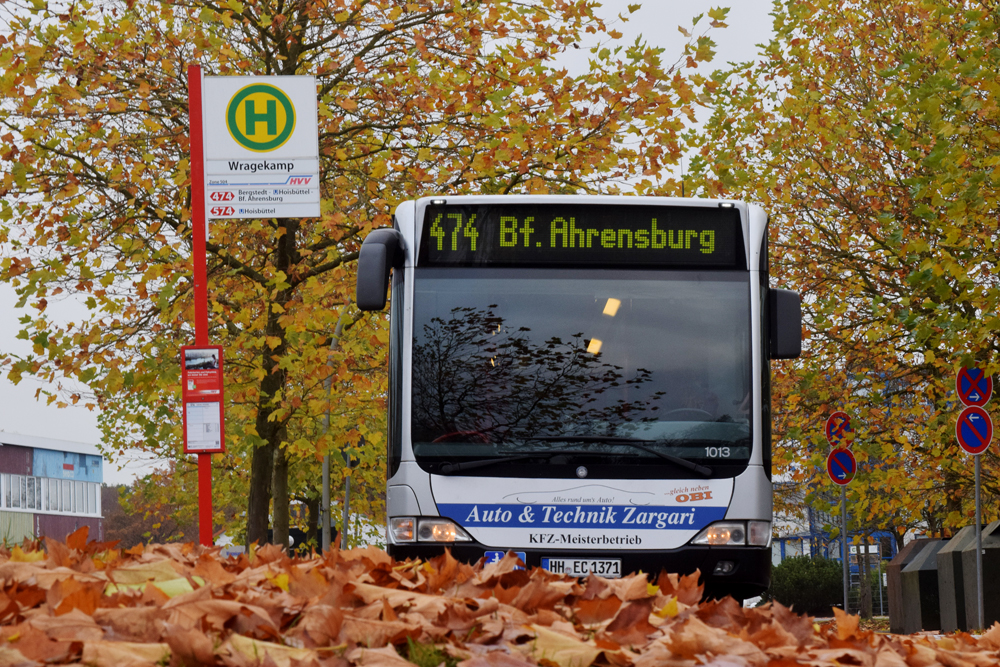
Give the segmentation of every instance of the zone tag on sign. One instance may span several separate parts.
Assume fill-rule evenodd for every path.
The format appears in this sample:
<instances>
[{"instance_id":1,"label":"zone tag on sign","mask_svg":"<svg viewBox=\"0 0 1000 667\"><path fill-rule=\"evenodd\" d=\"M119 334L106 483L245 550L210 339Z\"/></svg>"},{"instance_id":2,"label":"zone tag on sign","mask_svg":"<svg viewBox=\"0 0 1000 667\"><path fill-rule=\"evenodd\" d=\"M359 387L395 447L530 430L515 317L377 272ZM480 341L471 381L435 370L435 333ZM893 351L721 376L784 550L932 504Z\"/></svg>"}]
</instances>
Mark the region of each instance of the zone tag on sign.
<instances>
[{"instance_id":1,"label":"zone tag on sign","mask_svg":"<svg viewBox=\"0 0 1000 667\"><path fill-rule=\"evenodd\" d=\"M993 381L991 376L987 376L982 369L973 367L964 367L959 370L956 379L956 389L962 403L967 406L982 406L989 402L993 392Z\"/></svg>"},{"instance_id":2,"label":"zone tag on sign","mask_svg":"<svg viewBox=\"0 0 1000 667\"><path fill-rule=\"evenodd\" d=\"M970 454L979 455L986 451L991 443L993 432L993 424L987 412L978 406L971 406L964 409L959 416L956 426L956 436L963 449Z\"/></svg>"}]
</instances>

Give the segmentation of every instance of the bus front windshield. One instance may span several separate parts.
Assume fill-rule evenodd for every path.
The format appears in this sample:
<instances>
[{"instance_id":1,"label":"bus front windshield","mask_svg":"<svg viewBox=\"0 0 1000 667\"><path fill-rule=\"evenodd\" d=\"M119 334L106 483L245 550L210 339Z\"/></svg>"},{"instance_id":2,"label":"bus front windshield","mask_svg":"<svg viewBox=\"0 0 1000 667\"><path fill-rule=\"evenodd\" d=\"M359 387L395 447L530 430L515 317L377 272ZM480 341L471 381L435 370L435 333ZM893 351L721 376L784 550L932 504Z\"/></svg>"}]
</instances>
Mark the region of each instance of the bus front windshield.
<instances>
[{"instance_id":1,"label":"bus front windshield","mask_svg":"<svg viewBox=\"0 0 1000 667\"><path fill-rule=\"evenodd\" d=\"M636 464L648 463L657 449L685 459L724 459L745 464L750 455L752 370L749 273L742 271L650 271L578 269L417 268L414 279L411 432L414 454L421 463L523 455L555 448L613 455Z\"/></svg>"}]
</instances>

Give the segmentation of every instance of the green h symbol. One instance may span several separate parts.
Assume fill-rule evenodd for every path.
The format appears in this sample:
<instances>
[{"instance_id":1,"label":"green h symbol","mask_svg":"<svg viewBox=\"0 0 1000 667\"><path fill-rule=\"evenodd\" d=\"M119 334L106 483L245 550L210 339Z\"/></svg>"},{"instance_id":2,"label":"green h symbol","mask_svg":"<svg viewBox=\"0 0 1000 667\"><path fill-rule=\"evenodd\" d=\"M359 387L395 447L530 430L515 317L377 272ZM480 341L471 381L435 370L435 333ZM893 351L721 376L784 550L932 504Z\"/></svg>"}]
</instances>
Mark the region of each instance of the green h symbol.
<instances>
[{"instance_id":1,"label":"green h symbol","mask_svg":"<svg viewBox=\"0 0 1000 667\"><path fill-rule=\"evenodd\" d=\"M277 104L275 99L268 99L266 102L266 111L262 114L257 113L255 102L251 99L247 99L244 105L246 126L246 135L255 135L257 122L267 122L267 135L273 135L277 134L277 126L278 122L277 111Z\"/></svg>"}]
</instances>

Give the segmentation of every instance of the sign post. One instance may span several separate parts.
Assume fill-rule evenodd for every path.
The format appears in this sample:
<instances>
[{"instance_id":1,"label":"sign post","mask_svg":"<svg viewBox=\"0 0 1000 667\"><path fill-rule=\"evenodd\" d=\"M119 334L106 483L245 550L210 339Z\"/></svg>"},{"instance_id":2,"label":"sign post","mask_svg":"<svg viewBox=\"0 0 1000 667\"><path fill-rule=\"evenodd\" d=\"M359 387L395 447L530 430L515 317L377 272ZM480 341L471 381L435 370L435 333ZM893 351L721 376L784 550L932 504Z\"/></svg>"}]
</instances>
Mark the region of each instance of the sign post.
<instances>
[{"instance_id":1,"label":"sign post","mask_svg":"<svg viewBox=\"0 0 1000 667\"><path fill-rule=\"evenodd\" d=\"M198 453L199 520L199 542L205 546L213 543L213 526L211 454L224 451L224 401L221 347L208 345L207 262L206 263L207 219L320 217L318 113L315 77L308 76L212 77L207 89L200 65L188 65L191 188L192 196L191 213L195 346L183 348L185 453ZM215 362L218 368L198 367Z\"/></svg>"},{"instance_id":2,"label":"sign post","mask_svg":"<svg viewBox=\"0 0 1000 667\"><path fill-rule=\"evenodd\" d=\"M827 471L832 481L841 487L841 543L843 578L843 611L848 613L849 583L849 566L847 546L847 510L846 487L853 479L857 470L857 462L852 452L848 448L853 442L854 435L849 415L838 411L829 416L825 426L825 431L828 442L834 448L827 457Z\"/></svg>"},{"instance_id":3,"label":"sign post","mask_svg":"<svg viewBox=\"0 0 1000 667\"><path fill-rule=\"evenodd\" d=\"M967 406L960 414L956 426L956 436L961 447L968 453L974 456L974 478L976 537L976 567L978 628L982 629L984 624L984 601L982 555L981 480L981 464L980 455L988 449L993 435L993 424L989 415L982 407L991 399L993 388L992 377L986 376L982 369L964 367L959 370L956 380L956 390L963 404Z\"/></svg>"},{"instance_id":4,"label":"sign post","mask_svg":"<svg viewBox=\"0 0 1000 667\"><path fill-rule=\"evenodd\" d=\"M190 148L192 203L191 207L193 284L195 319L195 344L201 346L208 345L208 325L206 239L207 226L205 201L203 104L202 72L199 65L189 65L188 70ZM203 545L213 545L213 525L211 452L198 452L199 519L199 542ZM185 451L187 451L186 432L185 434ZM185 405L185 421L188 412Z\"/></svg>"}]
</instances>

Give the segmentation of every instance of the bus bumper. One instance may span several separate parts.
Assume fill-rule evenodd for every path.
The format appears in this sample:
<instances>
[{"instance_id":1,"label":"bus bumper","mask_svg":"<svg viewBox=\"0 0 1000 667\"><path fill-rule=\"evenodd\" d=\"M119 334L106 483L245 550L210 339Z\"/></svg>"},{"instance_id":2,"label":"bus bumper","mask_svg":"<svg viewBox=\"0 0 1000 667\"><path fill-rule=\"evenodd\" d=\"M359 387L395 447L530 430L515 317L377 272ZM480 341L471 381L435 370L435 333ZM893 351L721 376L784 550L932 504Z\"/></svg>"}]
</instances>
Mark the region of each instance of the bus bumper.
<instances>
[{"instance_id":1,"label":"bus bumper","mask_svg":"<svg viewBox=\"0 0 1000 667\"><path fill-rule=\"evenodd\" d=\"M770 584L771 560L771 547L725 547L685 546L677 549L666 551L597 551L549 549L543 550L512 549L519 554L525 553L524 561L528 568L540 567L543 558L601 559L621 559L622 574L626 575L640 571L654 578L662 571L684 575L700 570L700 583L704 584L706 598L719 598L730 595L741 600L757 596L764 592ZM483 557L488 548L480 545L466 543L447 546L431 544L388 544L388 553L397 560L414 559L427 560L444 553L445 548L450 548L453 557L463 562L473 564ZM728 573L720 575L719 571L727 569Z\"/></svg>"}]
</instances>

